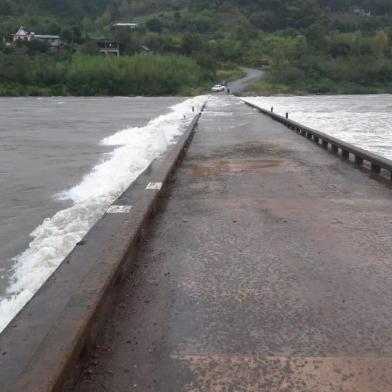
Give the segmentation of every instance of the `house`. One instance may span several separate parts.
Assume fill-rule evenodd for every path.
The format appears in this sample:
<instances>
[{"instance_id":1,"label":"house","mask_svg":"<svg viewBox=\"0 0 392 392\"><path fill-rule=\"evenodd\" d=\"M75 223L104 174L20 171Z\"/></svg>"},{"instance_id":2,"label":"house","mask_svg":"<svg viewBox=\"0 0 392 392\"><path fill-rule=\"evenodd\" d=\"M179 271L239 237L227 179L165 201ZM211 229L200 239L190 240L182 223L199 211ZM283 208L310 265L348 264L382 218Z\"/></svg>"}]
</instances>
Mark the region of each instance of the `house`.
<instances>
[{"instance_id":1,"label":"house","mask_svg":"<svg viewBox=\"0 0 392 392\"><path fill-rule=\"evenodd\" d=\"M37 34L36 36L35 34L33 39L46 43L49 47L55 48L59 48L60 44L61 44L61 40L59 35L41 35Z\"/></svg>"},{"instance_id":2,"label":"house","mask_svg":"<svg viewBox=\"0 0 392 392\"><path fill-rule=\"evenodd\" d=\"M133 30L137 29L138 25L138 23L115 23L111 25L112 30L126 29Z\"/></svg>"},{"instance_id":3,"label":"house","mask_svg":"<svg viewBox=\"0 0 392 392\"><path fill-rule=\"evenodd\" d=\"M60 36L58 35L51 35L35 34L34 32L26 30L22 25L15 34L10 34L11 41L15 42L20 41L30 41L34 40L46 43L50 48L54 49L58 49L61 43Z\"/></svg>"},{"instance_id":4,"label":"house","mask_svg":"<svg viewBox=\"0 0 392 392\"><path fill-rule=\"evenodd\" d=\"M118 57L120 54L119 43L116 41L106 40L102 40L96 42L99 52L106 55L115 55Z\"/></svg>"},{"instance_id":5,"label":"house","mask_svg":"<svg viewBox=\"0 0 392 392\"><path fill-rule=\"evenodd\" d=\"M358 15L356 16L367 17L373 16L372 15L370 11L368 12L363 9L358 7L354 7L353 10L353 14Z\"/></svg>"},{"instance_id":6,"label":"house","mask_svg":"<svg viewBox=\"0 0 392 392\"><path fill-rule=\"evenodd\" d=\"M11 39L14 43L15 42L19 40L26 41L31 41L33 38L35 34L36 33L26 30L22 25L15 34L10 34Z\"/></svg>"}]
</instances>

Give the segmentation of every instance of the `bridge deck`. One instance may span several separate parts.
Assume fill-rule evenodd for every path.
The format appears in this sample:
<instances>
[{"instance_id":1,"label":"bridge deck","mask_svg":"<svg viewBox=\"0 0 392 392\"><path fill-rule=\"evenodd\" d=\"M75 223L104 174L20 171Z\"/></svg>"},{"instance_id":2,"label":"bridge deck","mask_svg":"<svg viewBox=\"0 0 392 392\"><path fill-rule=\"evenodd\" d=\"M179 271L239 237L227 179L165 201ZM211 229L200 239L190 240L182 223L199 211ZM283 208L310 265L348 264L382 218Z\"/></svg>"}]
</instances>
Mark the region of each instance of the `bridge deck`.
<instances>
[{"instance_id":1,"label":"bridge deck","mask_svg":"<svg viewBox=\"0 0 392 392\"><path fill-rule=\"evenodd\" d=\"M240 103L235 97L212 98L199 125L192 143L171 187L165 210L157 216L156 223L139 256L135 273L125 284L97 347L89 357L76 391L228 391L375 392L392 390L392 244L391 240L392 216L391 190L264 116Z\"/></svg>"}]
</instances>

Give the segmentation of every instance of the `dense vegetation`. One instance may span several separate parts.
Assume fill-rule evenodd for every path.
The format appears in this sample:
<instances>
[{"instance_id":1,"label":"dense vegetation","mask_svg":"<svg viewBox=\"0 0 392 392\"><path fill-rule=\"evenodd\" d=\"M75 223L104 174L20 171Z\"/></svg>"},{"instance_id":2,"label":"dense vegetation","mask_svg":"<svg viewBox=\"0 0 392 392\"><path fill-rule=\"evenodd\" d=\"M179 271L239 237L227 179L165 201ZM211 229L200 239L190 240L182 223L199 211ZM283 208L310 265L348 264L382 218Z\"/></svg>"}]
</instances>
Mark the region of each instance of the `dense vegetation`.
<instances>
[{"instance_id":1,"label":"dense vegetation","mask_svg":"<svg viewBox=\"0 0 392 392\"><path fill-rule=\"evenodd\" d=\"M235 77L233 70L238 64L268 68L267 76L253 87L254 91L265 93L381 92L392 91L392 1L387 0L50 0L0 0L0 35L16 31L20 24L40 33L60 33L65 45L58 53L47 53L47 48L37 43L20 44L16 48L0 44L0 94L181 94L194 92L222 75ZM104 58L97 53L96 40L102 38L115 39L121 43L122 58ZM139 22L137 31L111 31L112 22ZM150 54L140 54L146 47Z\"/></svg>"},{"instance_id":2,"label":"dense vegetation","mask_svg":"<svg viewBox=\"0 0 392 392\"><path fill-rule=\"evenodd\" d=\"M119 58L83 55L75 55L64 61L46 55L36 56L26 62L26 56L23 52L8 56L0 57L0 95L80 95L84 96L99 95L159 95L192 94L192 88L197 88L203 80L203 74L201 68L192 60L182 56L164 55L151 56L144 54L139 54L132 56L124 56Z\"/></svg>"}]
</instances>

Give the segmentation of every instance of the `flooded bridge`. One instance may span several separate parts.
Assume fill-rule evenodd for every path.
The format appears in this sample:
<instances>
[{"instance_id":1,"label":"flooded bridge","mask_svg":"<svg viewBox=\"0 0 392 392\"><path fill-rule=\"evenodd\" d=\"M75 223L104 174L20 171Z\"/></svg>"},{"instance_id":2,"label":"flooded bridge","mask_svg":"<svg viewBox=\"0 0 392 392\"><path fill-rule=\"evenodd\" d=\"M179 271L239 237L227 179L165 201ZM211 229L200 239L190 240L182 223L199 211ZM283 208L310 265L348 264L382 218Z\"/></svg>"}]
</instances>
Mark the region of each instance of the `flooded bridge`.
<instances>
[{"instance_id":1,"label":"flooded bridge","mask_svg":"<svg viewBox=\"0 0 392 392\"><path fill-rule=\"evenodd\" d=\"M57 280L49 282L0 337L0 390L39 392L57 390L84 392L162 391L349 392L387 392L392 390L392 206L390 181L380 178L380 170L357 169L352 163L308 141L272 118L246 105L237 97L222 96L211 99L179 143L164 157L153 164L117 202L70 259L54 276ZM39 309L54 312L50 318L33 316ZM84 261L82 274L75 260ZM55 282L60 294L53 299ZM44 301L52 298L50 306Z\"/></svg>"}]
</instances>

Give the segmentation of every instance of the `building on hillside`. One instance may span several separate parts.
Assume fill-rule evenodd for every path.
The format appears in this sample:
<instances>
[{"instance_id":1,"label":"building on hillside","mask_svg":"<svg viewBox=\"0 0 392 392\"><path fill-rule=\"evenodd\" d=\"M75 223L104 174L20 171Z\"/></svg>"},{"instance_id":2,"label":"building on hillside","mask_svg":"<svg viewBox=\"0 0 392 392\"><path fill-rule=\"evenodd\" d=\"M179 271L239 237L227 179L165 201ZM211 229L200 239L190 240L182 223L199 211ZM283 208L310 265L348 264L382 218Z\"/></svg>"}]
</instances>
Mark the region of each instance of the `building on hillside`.
<instances>
[{"instance_id":1,"label":"building on hillside","mask_svg":"<svg viewBox=\"0 0 392 392\"><path fill-rule=\"evenodd\" d=\"M35 34L36 33L26 30L22 25L15 34L10 34L10 37L13 42L15 42L19 40L26 41L31 41L33 38Z\"/></svg>"},{"instance_id":2,"label":"building on hillside","mask_svg":"<svg viewBox=\"0 0 392 392\"><path fill-rule=\"evenodd\" d=\"M138 25L138 23L123 23L119 22L121 23L115 23L111 25L112 30L116 30L125 29L133 30L137 29Z\"/></svg>"},{"instance_id":3,"label":"building on hillside","mask_svg":"<svg viewBox=\"0 0 392 392\"><path fill-rule=\"evenodd\" d=\"M35 40L40 41L45 43L49 46L53 48L59 48L60 44L61 44L61 40L59 35L42 35L38 34L34 36L34 38Z\"/></svg>"},{"instance_id":4,"label":"building on hillside","mask_svg":"<svg viewBox=\"0 0 392 392\"><path fill-rule=\"evenodd\" d=\"M51 35L35 34L34 32L26 30L22 25L16 33L9 36L11 41L15 42L20 41L32 41L34 40L46 43L50 48L54 49L58 49L61 43L60 35Z\"/></svg>"},{"instance_id":5,"label":"building on hillside","mask_svg":"<svg viewBox=\"0 0 392 392\"><path fill-rule=\"evenodd\" d=\"M364 17L368 17L372 16L372 13L369 11L364 10L363 8L355 7L353 9L353 13L358 16Z\"/></svg>"},{"instance_id":6,"label":"building on hillside","mask_svg":"<svg viewBox=\"0 0 392 392\"><path fill-rule=\"evenodd\" d=\"M113 55L120 56L119 42L115 41L107 40L102 40L96 42L99 52L106 55Z\"/></svg>"}]
</instances>

